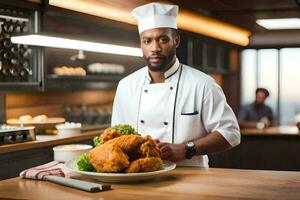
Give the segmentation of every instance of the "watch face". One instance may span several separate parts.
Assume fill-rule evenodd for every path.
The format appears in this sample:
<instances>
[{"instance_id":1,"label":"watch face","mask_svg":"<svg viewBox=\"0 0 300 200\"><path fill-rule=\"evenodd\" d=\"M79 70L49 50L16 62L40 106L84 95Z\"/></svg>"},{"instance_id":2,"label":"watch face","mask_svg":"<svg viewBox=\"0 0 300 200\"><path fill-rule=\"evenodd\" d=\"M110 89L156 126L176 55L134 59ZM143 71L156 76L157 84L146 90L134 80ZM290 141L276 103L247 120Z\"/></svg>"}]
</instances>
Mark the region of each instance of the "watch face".
<instances>
[{"instance_id":1,"label":"watch face","mask_svg":"<svg viewBox=\"0 0 300 200\"><path fill-rule=\"evenodd\" d=\"M196 148L194 143L190 141L190 143L189 141L186 145L186 150L185 155L187 159L191 159L195 154L196 152Z\"/></svg>"},{"instance_id":2,"label":"watch face","mask_svg":"<svg viewBox=\"0 0 300 200\"><path fill-rule=\"evenodd\" d=\"M187 145L189 148L195 146L193 142L191 142L191 141L187 143Z\"/></svg>"}]
</instances>

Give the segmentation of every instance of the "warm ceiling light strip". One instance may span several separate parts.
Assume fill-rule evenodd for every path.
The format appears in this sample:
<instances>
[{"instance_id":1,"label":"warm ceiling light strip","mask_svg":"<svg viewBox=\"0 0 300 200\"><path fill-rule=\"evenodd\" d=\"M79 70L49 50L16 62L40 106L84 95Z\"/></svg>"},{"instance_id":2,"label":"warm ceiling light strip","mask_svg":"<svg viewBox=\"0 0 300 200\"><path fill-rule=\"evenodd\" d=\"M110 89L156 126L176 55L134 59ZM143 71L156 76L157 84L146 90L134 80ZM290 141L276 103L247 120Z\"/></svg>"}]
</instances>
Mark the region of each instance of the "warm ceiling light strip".
<instances>
[{"instance_id":1,"label":"warm ceiling light strip","mask_svg":"<svg viewBox=\"0 0 300 200\"><path fill-rule=\"evenodd\" d=\"M210 18L205 16L200 15L185 11L180 11L180 12L177 19L178 21L178 27L181 29L186 30L204 35L222 40L236 44L244 46L248 45L249 41L250 32L241 28Z\"/></svg>"},{"instance_id":2,"label":"warm ceiling light strip","mask_svg":"<svg viewBox=\"0 0 300 200\"><path fill-rule=\"evenodd\" d=\"M123 8L119 8L110 6L105 4L100 1L88 0L49 0L49 4L53 6L59 7L84 13L96 16L114 20L126 23L132 24L136 24L136 20L132 18L129 11Z\"/></svg>"},{"instance_id":3,"label":"warm ceiling light strip","mask_svg":"<svg viewBox=\"0 0 300 200\"><path fill-rule=\"evenodd\" d=\"M244 29L198 14L194 14L188 11L180 10L178 18L178 26L180 29L189 31L204 35L210 37L225 41L239 45L244 46L248 45L249 41L250 32ZM80 12L92 15L114 20L131 24L137 24L130 14L130 10L120 7L115 6L111 6L106 3L100 1L90 0L49 0L49 4L55 6Z\"/></svg>"}]
</instances>

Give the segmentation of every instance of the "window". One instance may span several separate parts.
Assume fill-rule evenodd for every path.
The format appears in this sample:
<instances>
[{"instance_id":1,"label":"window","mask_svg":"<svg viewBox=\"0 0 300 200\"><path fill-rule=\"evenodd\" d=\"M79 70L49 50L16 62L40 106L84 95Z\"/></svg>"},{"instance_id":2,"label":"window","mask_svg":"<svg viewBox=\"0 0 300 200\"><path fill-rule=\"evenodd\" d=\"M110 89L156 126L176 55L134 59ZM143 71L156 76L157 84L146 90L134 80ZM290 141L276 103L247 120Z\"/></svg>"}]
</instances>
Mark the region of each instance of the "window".
<instances>
[{"instance_id":1,"label":"window","mask_svg":"<svg viewBox=\"0 0 300 200\"><path fill-rule=\"evenodd\" d=\"M274 49L261 49L263 50L258 50L257 73L257 86L260 87L266 88L270 92L270 96L267 98L265 103L271 107L276 117L278 114L277 110L278 104L278 83L279 85L278 78L278 50Z\"/></svg>"},{"instance_id":2,"label":"window","mask_svg":"<svg viewBox=\"0 0 300 200\"><path fill-rule=\"evenodd\" d=\"M241 105L243 105L251 103L255 98L255 90L257 86L256 75L256 59L257 61L256 54L256 50L244 50L242 53L242 64L241 75L242 79L241 92Z\"/></svg>"},{"instance_id":3,"label":"window","mask_svg":"<svg viewBox=\"0 0 300 200\"><path fill-rule=\"evenodd\" d=\"M300 48L285 48L280 50L281 69L280 86L280 112L281 116L280 121L283 124L293 124L295 115L300 112L300 91L299 87L300 83Z\"/></svg>"},{"instance_id":4,"label":"window","mask_svg":"<svg viewBox=\"0 0 300 200\"><path fill-rule=\"evenodd\" d=\"M257 50L251 49L244 50L242 53L242 62L241 75L242 79L241 92L241 106L252 102L255 98L255 89L258 87L262 87L267 88L270 92L270 96L265 103L271 107L277 120L280 125L290 125L294 124L294 118L297 113L300 113L300 92L296 89L300 84L300 48L285 48L280 50L274 49L261 49Z\"/></svg>"}]
</instances>

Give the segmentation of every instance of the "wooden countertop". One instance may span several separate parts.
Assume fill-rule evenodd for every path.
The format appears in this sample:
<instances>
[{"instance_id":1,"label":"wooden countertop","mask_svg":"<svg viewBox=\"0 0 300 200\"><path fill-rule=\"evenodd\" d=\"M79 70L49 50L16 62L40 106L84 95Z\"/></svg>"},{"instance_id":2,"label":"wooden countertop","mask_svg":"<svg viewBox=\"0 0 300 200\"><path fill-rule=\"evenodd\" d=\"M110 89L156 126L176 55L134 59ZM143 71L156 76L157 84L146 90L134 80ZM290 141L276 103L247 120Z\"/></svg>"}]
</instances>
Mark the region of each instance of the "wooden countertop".
<instances>
[{"instance_id":1,"label":"wooden countertop","mask_svg":"<svg viewBox=\"0 0 300 200\"><path fill-rule=\"evenodd\" d=\"M277 127L272 127L264 129L253 129L255 128L249 129L241 129L241 134L244 135L249 136L253 135L258 136L258 135L269 136L300 136L300 132L296 126L279 126Z\"/></svg>"},{"instance_id":2,"label":"wooden countertop","mask_svg":"<svg viewBox=\"0 0 300 200\"><path fill-rule=\"evenodd\" d=\"M27 180L16 178L0 181L0 198L15 199L64 200L68 199L77 200L89 199L88 200L124 199L163 200L170 199L174 200L179 199L228 199L232 200L237 199L251 199L255 200L262 199L267 200L269 199L300 200L300 172L273 171L251 170L224 169L210 168L208 169L198 168L179 167L174 170L152 181L140 183L112 184L112 190L95 193L90 193L44 181Z\"/></svg>"},{"instance_id":3,"label":"wooden countertop","mask_svg":"<svg viewBox=\"0 0 300 200\"><path fill-rule=\"evenodd\" d=\"M37 135L35 141L31 141L20 143L12 144L0 145L0 154L5 153L24 150L43 147L56 145L68 143L77 142L85 140L91 139L95 136L99 135L101 133L101 129L96 131L90 131L77 134L67 135Z\"/></svg>"}]
</instances>

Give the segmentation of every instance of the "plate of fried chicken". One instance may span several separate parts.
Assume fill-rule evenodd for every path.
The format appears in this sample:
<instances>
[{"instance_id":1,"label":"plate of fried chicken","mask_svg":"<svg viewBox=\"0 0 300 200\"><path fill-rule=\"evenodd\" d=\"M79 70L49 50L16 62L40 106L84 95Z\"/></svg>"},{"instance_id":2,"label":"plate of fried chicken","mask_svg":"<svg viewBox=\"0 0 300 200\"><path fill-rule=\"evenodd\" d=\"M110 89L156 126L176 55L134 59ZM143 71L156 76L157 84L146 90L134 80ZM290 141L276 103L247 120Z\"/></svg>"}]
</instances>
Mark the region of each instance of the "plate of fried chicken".
<instances>
[{"instance_id":1,"label":"plate of fried chicken","mask_svg":"<svg viewBox=\"0 0 300 200\"><path fill-rule=\"evenodd\" d=\"M142 136L135 132L133 128L127 125L119 125L107 129L99 136L93 139L96 146L86 154L83 155L79 158L71 160L66 163L66 167L79 174L88 176L91 178L104 182L127 182L148 180L176 168L176 164L168 161L162 161L159 150L154 141L150 136Z\"/></svg>"},{"instance_id":2,"label":"plate of fried chicken","mask_svg":"<svg viewBox=\"0 0 300 200\"><path fill-rule=\"evenodd\" d=\"M165 160L162 166L159 170L150 172L127 173L109 173L93 172L79 171L77 165L77 159L74 159L69 161L66 164L67 168L71 169L73 171L89 178L90 178L103 182L113 183L130 182L134 182L147 181L166 173L176 168L176 164L172 162L166 161Z\"/></svg>"}]
</instances>

